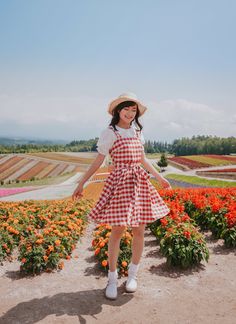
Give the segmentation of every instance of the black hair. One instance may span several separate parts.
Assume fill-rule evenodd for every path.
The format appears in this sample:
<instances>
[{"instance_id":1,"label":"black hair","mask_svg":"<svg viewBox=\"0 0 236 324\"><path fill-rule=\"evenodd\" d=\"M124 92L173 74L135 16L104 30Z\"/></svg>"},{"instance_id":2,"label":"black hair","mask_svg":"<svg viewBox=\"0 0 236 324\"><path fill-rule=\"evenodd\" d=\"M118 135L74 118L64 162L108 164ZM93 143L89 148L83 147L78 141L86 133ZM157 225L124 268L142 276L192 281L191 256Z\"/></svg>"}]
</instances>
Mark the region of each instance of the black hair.
<instances>
[{"instance_id":1,"label":"black hair","mask_svg":"<svg viewBox=\"0 0 236 324\"><path fill-rule=\"evenodd\" d=\"M141 131L143 127L140 123L138 119L140 115L139 108L138 110L138 105L136 102L132 101L125 101L119 104L114 108L112 112L113 116L109 125L110 126L111 126L117 131L116 125L117 125L120 119L119 114L119 113L122 109L126 107L133 106L137 105L137 111L135 117L130 123L130 126L134 120L137 126L138 124L139 129L137 130Z\"/></svg>"}]
</instances>

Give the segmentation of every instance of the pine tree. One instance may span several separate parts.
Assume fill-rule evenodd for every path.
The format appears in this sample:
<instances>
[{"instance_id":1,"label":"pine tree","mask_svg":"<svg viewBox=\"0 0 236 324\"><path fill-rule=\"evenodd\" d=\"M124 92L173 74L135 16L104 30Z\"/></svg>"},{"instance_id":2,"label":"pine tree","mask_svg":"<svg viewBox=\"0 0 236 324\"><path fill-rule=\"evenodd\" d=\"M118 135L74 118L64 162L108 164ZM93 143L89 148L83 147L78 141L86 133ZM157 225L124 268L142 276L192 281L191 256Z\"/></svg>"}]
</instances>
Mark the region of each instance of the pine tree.
<instances>
[{"instance_id":1,"label":"pine tree","mask_svg":"<svg viewBox=\"0 0 236 324\"><path fill-rule=\"evenodd\" d=\"M165 171L164 168L165 167L168 165L167 160L165 154L166 153L162 153L160 159L157 163L157 165L161 168L161 172Z\"/></svg>"}]
</instances>

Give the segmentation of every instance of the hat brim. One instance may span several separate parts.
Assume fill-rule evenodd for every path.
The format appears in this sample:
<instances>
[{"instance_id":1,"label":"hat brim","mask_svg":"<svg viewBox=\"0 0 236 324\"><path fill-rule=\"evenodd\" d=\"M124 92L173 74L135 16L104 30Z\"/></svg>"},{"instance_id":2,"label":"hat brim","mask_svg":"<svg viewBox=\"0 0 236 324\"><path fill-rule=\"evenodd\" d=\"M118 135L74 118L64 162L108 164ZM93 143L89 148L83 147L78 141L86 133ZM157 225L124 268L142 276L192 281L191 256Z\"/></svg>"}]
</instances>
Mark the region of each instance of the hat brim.
<instances>
[{"instance_id":1,"label":"hat brim","mask_svg":"<svg viewBox=\"0 0 236 324\"><path fill-rule=\"evenodd\" d=\"M113 111L116 106L125 101L134 101L137 105L139 110L139 114L140 116L144 114L144 113L147 109L147 107L145 106L139 101L135 99L132 99L128 97L121 97L123 98L118 98L114 100L109 104L108 108L108 112L112 115L113 115Z\"/></svg>"}]
</instances>

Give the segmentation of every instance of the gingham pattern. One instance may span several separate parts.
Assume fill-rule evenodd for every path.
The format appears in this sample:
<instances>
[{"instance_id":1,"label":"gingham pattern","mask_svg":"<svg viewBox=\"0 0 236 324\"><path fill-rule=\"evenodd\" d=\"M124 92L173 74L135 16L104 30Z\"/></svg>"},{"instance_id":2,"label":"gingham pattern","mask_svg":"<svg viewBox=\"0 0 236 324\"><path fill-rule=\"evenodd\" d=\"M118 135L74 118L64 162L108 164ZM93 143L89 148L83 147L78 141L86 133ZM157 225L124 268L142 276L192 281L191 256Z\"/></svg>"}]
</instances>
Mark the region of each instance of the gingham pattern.
<instances>
[{"instance_id":1,"label":"gingham pattern","mask_svg":"<svg viewBox=\"0 0 236 324\"><path fill-rule=\"evenodd\" d=\"M142 224L150 223L167 215L170 210L149 180L150 176L141 166L141 154L144 148L140 140L140 134L138 130L133 138L122 138L118 131L115 131L117 138L109 152L113 162L114 168L106 180L100 197L95 206L91 210L88 216L98 223L106 223L110 225L127 225L136 227Z\"/></svg>"}]
</instances>

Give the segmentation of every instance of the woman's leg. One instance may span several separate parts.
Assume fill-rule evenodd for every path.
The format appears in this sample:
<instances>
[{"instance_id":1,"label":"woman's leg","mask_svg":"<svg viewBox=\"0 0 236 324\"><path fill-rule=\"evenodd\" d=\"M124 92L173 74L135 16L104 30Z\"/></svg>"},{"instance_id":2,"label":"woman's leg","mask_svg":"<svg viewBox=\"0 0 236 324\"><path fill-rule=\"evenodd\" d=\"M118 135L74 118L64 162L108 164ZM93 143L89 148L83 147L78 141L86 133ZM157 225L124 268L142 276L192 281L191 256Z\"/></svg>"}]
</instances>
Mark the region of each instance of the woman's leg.
<instances>
[{"instance_id":1,"label":"woman's leg","mask_svg":"<svg viewBox=\"0 0 236 324\"><path fill-rule=\"evenodd\" d=\"M133 236L132 249L132 263L136 265L139 264L142 255L144 244L144 238L145 224L142 224L138 227L132 227Z\"/></svg>"},{"instance_id":2,"label":"woman's leg","mask_svg":"<svg viewBox=\"0 0 236 324\"><path fill-rule=\"evenodd\" d=\"M111 233L108 244L108 258L109 270L112 272L116 270L117 266L117 262L120 246L120 240L124 231L126 227L124 226L113 226L111 232Z\"/></svg>"},{"instance_id":3,"label":"woman's leg","mask_svg":"<svg viewBox=\"0 0 236 324\"><path fill-rule=\"evenodd\" d=\"M137 274L139 267L139 263L142 255L144 244L144 236L145 224L142 224L138 227L132 227L133 234L132 253L132 257L130 265L129 263L128 274L128 278L126 282L126 291L129 292L135 292L137 288Z\"/></svg>"}]
</instances>

